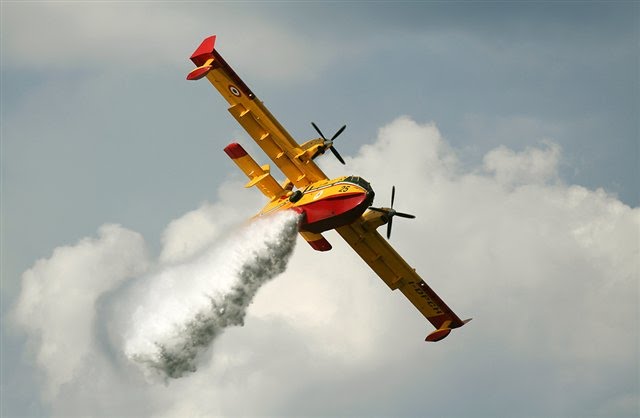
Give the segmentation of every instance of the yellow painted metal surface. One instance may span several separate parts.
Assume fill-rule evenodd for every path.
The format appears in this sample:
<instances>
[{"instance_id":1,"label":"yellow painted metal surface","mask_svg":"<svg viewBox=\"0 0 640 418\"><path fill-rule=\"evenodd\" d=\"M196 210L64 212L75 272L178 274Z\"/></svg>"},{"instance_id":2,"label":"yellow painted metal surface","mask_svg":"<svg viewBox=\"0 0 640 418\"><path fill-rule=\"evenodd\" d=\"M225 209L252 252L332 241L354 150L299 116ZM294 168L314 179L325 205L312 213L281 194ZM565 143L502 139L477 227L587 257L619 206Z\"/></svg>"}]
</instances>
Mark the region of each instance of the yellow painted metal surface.
<instances>
[{"instance_id":1,"label":"yellow painted metal surface","mask_svg":"<svg viewBox=\"0 0 640 418\"><path fill-rule=\"evenodd\" d=\"M229 111L238 122L256 142L274 163L296 187L303 188L317 181L327 179L327 177L311 158L299 145L252 93L241 88L235 80L226 65L217 67L214 65L212 70L207 73L206 77L230 105Z\"/></svg>"},{"instance_id":2,"label":"yellow painted metal surface","mask_svg":"<svg viewBox=\"0 0 640 418\"><path fill-rule=\"evenodd\" d=\"M335 179L318 181L306 187L302 190L303 194L299 201L293 203L286 199L275 199L266 204L264 208L260 211L259 215L268 214L278 210L284 210L293 208L299 206L303 206L318 200L319 199L351 193L362 192L366 191L361 187L351 183L345 183L346 175Z\"/></svg>"},{"instance_id":3,"label":"yellow painted metal surface","mask_svg":"<svg viewBox=\"0 0 640 418\"><path fill-rule=\"evenodd\" d=\"M368 212L355 222L349 225L335 229L372 269L392 290L399 289L404 295L436 328L440 328L446 323L452 328L458 327L464 324L452 310L431 290L417 273L391 246L375 229L383 223L379 222L380 215Z\"/></svg>"},{"instance_id":4,"label":"yellow painted metal surface","mask_svg":"<svg viewBox=\"0 0 640 418\"><path fill-rule=\"evenodd\" d=\"M232 158L232 161L247 175L250 180L244 187L251 187L255 185L265 196L271 200L279 197L286 193L285 191L281 186L270 174L270 169L268 165L263 166L259 166L248 153L247 155L237 158Z\"/></svg>"},{"instance_id":5,"label":"yellow painted metal surface","mask_svg":"<svg viewBox=\"0 0 640 418\"><path fill-rule=\"evenodd\" d=\"M313 139L300 146L264 106L213 48L214 36L203 43L210 42L211 52L205 48L202 55L211 58L194 60L199 67L190 74L189 79L198 79L205 76L229 104L229 111L287 178L282 186L271 176L269 166L260 166L248 155L232 159L249 178L248 187L257 186L270 200L257 216L294 208L312 203L316 200L347 193L365 191L359 185L344 182L346 176L330 180L312 160L323 149L323 139ZM375 229L388 222L380 212L368 211L353 223L335 229L341 236L392 290L399 289L403 294L437 329L426 338L430 341L436 341L447 336L451 329L466 324L438 296ZM309 232L300 232L309 243L322 239L322 235ZM294 203L290 199L294 185L303 194Z\"/></svg>"}]
</instances>

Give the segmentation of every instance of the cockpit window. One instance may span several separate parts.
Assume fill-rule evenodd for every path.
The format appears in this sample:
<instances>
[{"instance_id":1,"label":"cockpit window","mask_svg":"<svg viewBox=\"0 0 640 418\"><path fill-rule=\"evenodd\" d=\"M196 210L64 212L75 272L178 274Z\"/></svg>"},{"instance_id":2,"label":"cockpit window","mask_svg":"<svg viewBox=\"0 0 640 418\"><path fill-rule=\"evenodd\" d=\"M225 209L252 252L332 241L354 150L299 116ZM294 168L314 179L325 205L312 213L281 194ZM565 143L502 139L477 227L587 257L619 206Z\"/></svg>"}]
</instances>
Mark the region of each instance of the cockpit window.
<instances>
[{"instance_id":1,"label":"cockpit window","mask_svg":"<svg viewBox=\"0 0 640 418\"><path fill-rule=\"evenodd\" d=\"M372 190L370 184L359 176L349 176L345 178L345 181L353 183L358 185L362 187L366 190Z\"/></svg>"}]
</instances>

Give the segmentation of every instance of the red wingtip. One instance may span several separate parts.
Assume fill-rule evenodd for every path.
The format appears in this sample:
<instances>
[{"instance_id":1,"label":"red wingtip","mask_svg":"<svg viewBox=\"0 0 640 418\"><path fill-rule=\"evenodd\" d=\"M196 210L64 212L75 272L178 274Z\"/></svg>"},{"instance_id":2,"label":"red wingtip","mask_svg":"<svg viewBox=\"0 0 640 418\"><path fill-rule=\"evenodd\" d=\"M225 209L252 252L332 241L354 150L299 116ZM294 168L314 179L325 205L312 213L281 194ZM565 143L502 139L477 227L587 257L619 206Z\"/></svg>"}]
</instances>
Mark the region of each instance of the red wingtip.
<instances>
[{"instance_id":1,"label":"red wingtip","mask_svg":"<svg viewBox=\"0 0 640 418\"><path fill-rule=\"evenodd\" d=\"M228 144L224 149L225 152L230 158L235 159L240 158L245 156L248 155L247 153L241 145L235 142Z\"/></svg>"},{"instance_id":2,"label":"red wingtip","mask_svg":"<svg viewBox=\"0 0 640 418\"><path fill-rule=\"evenodd\" d=\"M425 337L425 341L432 342L440 341L449 335L452 329L449 327L457 328L462 326L472 320L470 318L463 321L459 321L453 325L451 325L451 321L446 321L440 325L439 324L440 328L434 331Z\"/></svg>"},{"instance_id":3,"label":"red wingtip","mask_svg":"<svg viewBox=\"0 0 640 418\"><path fill-rule=\"evenodd\" d=\"M431 342L435 342L439 341L443 339L449 335L451 331L451 329L447 328L443 328L434 331L428 335L425 339L425 341Z\"/></svg>"},{"instance_id":4,"label":"red wingtip","mask_svg":"<svg viewBox=\"0 0 640 418\"><path fill-rule=\"evenodd\" d=\"M214 50L216 35L214 35L204 39L198 48L193 53L190 58L198 67L202 66L207 60L207 59L211 58Z\"/></svg>"}]
</instances>

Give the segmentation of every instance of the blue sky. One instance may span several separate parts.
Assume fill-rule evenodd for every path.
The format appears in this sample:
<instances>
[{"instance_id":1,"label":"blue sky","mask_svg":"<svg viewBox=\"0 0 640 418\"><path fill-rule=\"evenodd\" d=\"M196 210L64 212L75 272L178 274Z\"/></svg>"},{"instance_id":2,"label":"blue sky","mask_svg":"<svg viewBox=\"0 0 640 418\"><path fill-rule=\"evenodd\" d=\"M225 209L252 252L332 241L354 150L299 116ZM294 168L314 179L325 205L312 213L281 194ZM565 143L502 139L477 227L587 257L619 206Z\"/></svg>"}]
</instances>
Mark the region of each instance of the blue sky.
<instances>
[{"instance_id":1,"label":"blue sky","mask_svg":"<svg viewBox=\"0 0 640 418\"><path fill-rule=\"evenodd\" d=\"M395 183L409 201L428 212L459 193L478 193L478 211L490 209L484 198L504 199L492 211L510 208L535 218L536 208L514 204L521 195L480 193L481 187L467 189L470 176L489 176L515 194L522 182L575 200L578 186L591 198L608 202L602 213L630 213L632 227L631 276L621 271L637 294L637 227L640 99L639 70L640 11L637 2L397 2L142 3L2 2L2 214L3 414L61 414L60 403L42 396L42 369L25 350L34 335L8 323L21 292L21 275L41 258L52 259L55 249L95 235L101 225L112 222L142 234L152 258L166 252L166 226L206 203L234 206L232 196L247 214L257 211L260 201L226 189L240 177L221 150L232 139L240 140L262 164L265 160L229 114L213 88L203 82L187 82L184 78L193 66L187 58L204 37L217 33L220 52L299 143L314 136L310 121L315 121L326 133L348 124L337 145L342 155L353 158L352 169L371 170L365 146L372 144L397 158L384 160L405 184ZM434 123L448 150L457 162L447 175L460 179L444 189L429 176L442 160L402 161L407 152L401 135L414 125L397 123L402 115L422 127ZM489 415L505 413L485 399L454 410L460 415L477 408ZM462 212L457 219L441 218L454 231L483 218L465 218ZM321 382L333 382L330 376L320 376L298 391L327 390ZM562 405L533 412L575 415L583 411ZM400 371L384 370L399 381L416 382L411 371L399 366ZM363 359L362 369L344 378L352 384L373 371ZM637 374L625 376L621 391L638 392ZM548 228L566 215L540 209ZM391 184L383 177L375 187L382 203ZM510 389L505 409L522 401L522 394ZM329 175L342 175L344 170L330 161L322 161ZM393 350L383 349L369 358L389 359ZM529 363L544 362L528 351L521 356ZM446 295L454 300L464 288L461 283ZM506 356L517 369L518 349ZM406 413L416 415L418 408L408 399ZM422 175L403 175L402 164ZM337 414L352 407L345 399L344 409L325 409ZM436 229L433 236L445 239L446 229ZM383 126L395 140L385 142ZM296 412L271 406L274 413ZM592 252L575 257L596 260ZM620 357L637 365L637 349L633 358ZM581 271L568 263L564 272ZM440 351L442 361L455 361ZM365 402L366 392L353 397ZM466 310L476 311L470 300ZM321 404L312 411L323 413Z\"/></svg>"}]
</instances>

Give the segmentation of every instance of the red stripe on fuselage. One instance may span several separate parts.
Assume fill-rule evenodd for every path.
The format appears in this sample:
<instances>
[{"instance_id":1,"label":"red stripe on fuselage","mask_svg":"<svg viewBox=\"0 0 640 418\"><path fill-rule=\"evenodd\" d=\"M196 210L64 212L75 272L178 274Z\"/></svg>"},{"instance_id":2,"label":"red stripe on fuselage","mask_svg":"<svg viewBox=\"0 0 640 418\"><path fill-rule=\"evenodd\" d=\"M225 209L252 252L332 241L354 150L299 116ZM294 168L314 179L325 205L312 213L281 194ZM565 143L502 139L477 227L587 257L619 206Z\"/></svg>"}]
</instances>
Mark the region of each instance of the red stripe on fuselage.
<instances>
[{"instance_id":1,"label":"red stripe on fuselage","mask_svg":"<svg viewBox=\"0 0 640 418\"><path fill-rule=\"evenodd\" d=\"M352 222L360 216L371 203L368 198L369 194L365 192L359 193L351 193L342 195L334 196L298 206L298 208L304 212L305 216L301 229L317 233L345 225Z\"/></svg>"}]
</instances>

